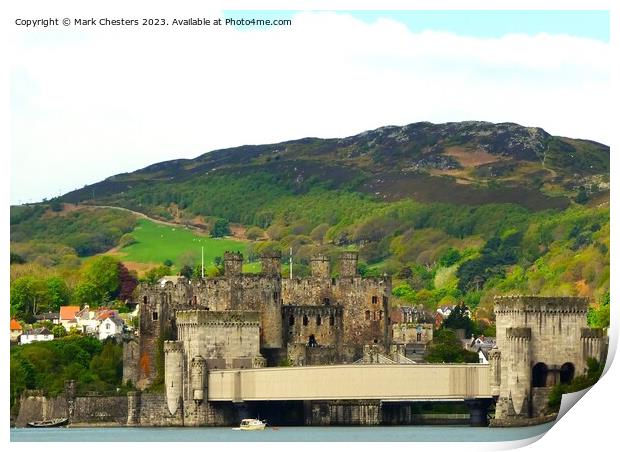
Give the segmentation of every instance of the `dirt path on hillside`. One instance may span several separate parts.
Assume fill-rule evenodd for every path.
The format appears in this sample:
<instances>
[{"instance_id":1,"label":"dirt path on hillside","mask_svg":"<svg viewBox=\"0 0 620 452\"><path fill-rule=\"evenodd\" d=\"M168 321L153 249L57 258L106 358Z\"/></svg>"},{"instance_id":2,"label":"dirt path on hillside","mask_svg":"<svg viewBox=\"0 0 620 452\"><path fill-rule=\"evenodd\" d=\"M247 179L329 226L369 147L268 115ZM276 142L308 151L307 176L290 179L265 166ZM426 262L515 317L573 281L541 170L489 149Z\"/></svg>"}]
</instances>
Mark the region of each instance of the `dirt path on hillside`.
<instances>
[{"instance_id":1,"label":"dirt path on hillside","mask_svg":"<svg viewBox=\"0 0 620 452\"><path fill-rule=\"evenodd\" d=\"M70 206L74 210L82 208L113 209L130 213L139 218L145 219L161 225L172 227L183 227L207 236L209 235L205 229L191 224L162 220L151 217L143 213L122 207L116 206L94 205L83 205L76 207ZM234 224L230 224L230 227L232 235L226 237L232 240L247 241L245 237L245 226ZM67 204L65 204L66 209Z\"/></svg>"}]
</instances>

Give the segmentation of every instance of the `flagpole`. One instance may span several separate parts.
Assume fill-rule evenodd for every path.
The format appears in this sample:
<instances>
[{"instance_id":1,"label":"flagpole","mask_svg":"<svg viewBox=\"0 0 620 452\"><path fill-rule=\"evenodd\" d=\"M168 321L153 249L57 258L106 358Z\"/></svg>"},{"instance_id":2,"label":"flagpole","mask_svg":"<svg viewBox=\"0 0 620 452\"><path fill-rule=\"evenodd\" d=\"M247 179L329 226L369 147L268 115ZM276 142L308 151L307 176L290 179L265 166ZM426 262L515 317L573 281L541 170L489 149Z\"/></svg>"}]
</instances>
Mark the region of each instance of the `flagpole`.
<instances>
[{"instance_id":1,"label":"flagpole","mask_svg":"<svg viewBox=\"0 0 620 452\"><path fill-rule=\"evenodd\" d=\"M290 279L293 279L293 266L292 251L292 247L290 247L289 254L289 275Z\"/></svg>"}]
</instances>

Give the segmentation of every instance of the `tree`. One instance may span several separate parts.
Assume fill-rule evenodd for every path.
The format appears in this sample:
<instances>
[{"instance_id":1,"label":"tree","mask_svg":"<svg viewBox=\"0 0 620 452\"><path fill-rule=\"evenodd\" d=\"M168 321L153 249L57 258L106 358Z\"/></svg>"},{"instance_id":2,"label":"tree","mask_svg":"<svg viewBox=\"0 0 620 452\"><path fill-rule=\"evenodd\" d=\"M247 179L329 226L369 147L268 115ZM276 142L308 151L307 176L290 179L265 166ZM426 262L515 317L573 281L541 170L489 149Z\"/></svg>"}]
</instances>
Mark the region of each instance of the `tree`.
<instances>
[{"instance_id":1,"label":"tree","mask_svg":"<svg viewBox=\"0 0 620 452\"><path fill-rule=\"evenodd\" d=\"M125 301L131 298L133 292L138 285L138 281L135 273L130 272L125 265L119 262L118 266L119 268L119 281L120 285L118 297L121 301Z\"/></svg>"},{"instance_id":2,"label":"tree","mask_svg":"<svg viewBox=\"0 0 620 452\"><path fill-rule=\"evenodd\" d=\"M156 283L160 279L165 276L170 275L171 271L170 267L164 266L160 266L151 269L146 272L144 276L143 281L152 284Z\"/></svg>"},{"instance_id":3,"label":"tree","mask_svg":"<svg viewBox=\"0 0 620 452\"><path fill-rule=\"evenodd\" d=\"M11 252L10 255L10 264L22 264L26 262L26 261L23 257L18 254Z\"/></svg>"},{"instance_id":4,"label":"tree","mask_svg":"<svg viewBox=\"0 0 620 452\"><path fill-rule=\"evenodd\" d=\"M223 237L231 234L228 220L221 218L217 218L214 223L211 232L211 237Z\"/></svg>"},{"instance_id":5,"label":"tree","mask_svg":"<svg viewBox=\"0 0 620 452\"><path fill-rule=\"evenodd\" d=\"M81 281L87 283L91 284L96 287L102 298L110 300L116 297L120 287L119 270L119 261L113 257L104 255L95 257L88 261L83 270Z\"/></svg>"},{"instance_id":6,"label":"tree","mask_svg":"<svg viewBox=\"0 0 620 452\"><path fill-rule=\"evenodd\" d=\"M250 240L256 240L262 238L264 235L264 231L260 228L255 226L250 228L246 231L246 238Z\"/></svg>"},{"instance_id":7,"label":"tree","mask_svg":"<svg viewBox=\"0 0 620 452\"><path fill-rule=\"evenodd\" d=\"M163 265L167 267L172 267L173 263L174 262L170 259L166 259L165 261L164 259Z\"/></svg>"},{"instance_id":8,"label":"tree","mask_svg":"<svg viewBox=\"0 0 620 452\"><path fill-rule=\"evenodd\" d=\"M81 305L87 304L94 307L99 306L102 302L104 298L102 293L98 287L94 283L88 282L80 282L75 288L73 292L73 297L78 304Z\"/></svg>"},{"instance_id":9,"label":"tree","mask_svg":"<svg viewBox=\"0 0 620 452\"><path fill-rule=\"evenodd\" d=\"M51 331L54 336L54 338L58 338L63 337L67 335L67 332L63 325L56 325L52 327Z\"/></svg>"},{"instance_id":10,"label":"tree","mask_svg":"<svg viewBox=\"0 0 620 452\"><path fill-rule=\"evenodd\" d=\"M181 269L179 273L180 275L185 277L189 279L193 278L192 277L193 270L191 266L187 265L184 265Z\"/></svg>"},{"instance_id":11,"label":"tree","mask_svg":"<svg viewBox=\"0 0 620 452\"><path fill-rule=\"evenodd\" d=\"M459 304L454 307L447 318L443 322L443 328L451 329L453 330L464 329L466 338L470 337L477 327L469 315L469 310L465 304Z\"/></svg>"},{"instance_id":12,"label":"tree","mask_svg":"<svg viewBox=\"0 0 620 452\"><path fill-rule=\"evenodd\" d=\"M461 258L460 252L456 249L451 247L441 256L439 260L439 264L444 267L450 267L458 262Z\"/></svg>"},{"instance_id":13,"label":"tree","mask_svg":"<svg viewBox=\"0 0 620 452\"><path fill-rule=\"evenodd\" d=\"M575 202L579 204L585 204L589 201L589 197L586 190L584 186L580 186L578 190L578 192L575 198Z\"/></svg>"},{"instance_id":14,"label":"tree","mask_svg":"<svg viewBox=\"0 0 620 452\"><path fill-rule=\"evenodd\" d=\"M31 276L24 276L15 280L11 283L10 298L11 316L24 320L31 320L38 310L38 306L47 304L47 298L48 296L46 288L42 281Z\"/></svg>"},{"instance_id":15,"label":"tree","mask_svg":"<svg viewBox=\"0 0 620 452\"><path fill-rule=\"evenodd\" d=\"M53 311L58 311L62 305L64 305L68 303L70 296L70 292L64 279L56 276L46 279L46 284L48 295L48 302L47 309Z\"/></svg>"},{"instance_id":16,"label":"tree","mask_svg":"<svg viewBox=\"0 0 620 452\"><path fill-rule=\"evenodd\" d=\"M443 329L436 332L430 345L425 359L430 363L461 363L465 362L474 363L478 363L478 354L464 349L460 341L453 330Z\"/></svg>"}]
</instances>

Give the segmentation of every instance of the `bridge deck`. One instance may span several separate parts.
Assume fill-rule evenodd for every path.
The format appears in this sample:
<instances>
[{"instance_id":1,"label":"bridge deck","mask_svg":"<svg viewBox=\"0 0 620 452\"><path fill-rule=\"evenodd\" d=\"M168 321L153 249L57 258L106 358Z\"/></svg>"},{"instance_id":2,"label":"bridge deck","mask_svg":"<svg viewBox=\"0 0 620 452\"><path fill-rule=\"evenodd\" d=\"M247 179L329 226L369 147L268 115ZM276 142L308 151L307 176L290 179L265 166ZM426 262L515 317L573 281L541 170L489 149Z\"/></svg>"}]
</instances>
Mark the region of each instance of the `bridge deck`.
<instances>
[{"instance_id":1,"label":"bridge deck","mask_svg":"<svg viewBox=\"0 0 620 452\"><path fill-rule=\"evenodd\" d=\"M216 370L208 373L208 401L219 401L314 400L340 400L369 399L391 401L440 400L459 400L473 398L491 398L491 392L488 364L420 364L418 365L345 365L327 366L281 367L254 369Z\"/></svg>"}]
</instances>

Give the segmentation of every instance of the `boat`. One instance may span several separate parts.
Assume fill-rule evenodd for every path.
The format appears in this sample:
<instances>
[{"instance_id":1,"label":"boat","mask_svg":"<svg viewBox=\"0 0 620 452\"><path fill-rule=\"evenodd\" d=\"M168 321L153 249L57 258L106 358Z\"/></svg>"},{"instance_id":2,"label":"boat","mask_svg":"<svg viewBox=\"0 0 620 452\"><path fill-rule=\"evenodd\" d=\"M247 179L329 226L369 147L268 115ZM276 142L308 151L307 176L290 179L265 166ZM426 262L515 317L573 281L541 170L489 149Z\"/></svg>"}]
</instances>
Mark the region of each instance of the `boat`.
<instances>
[{"instance_id":1,"label":"boat","mask_svg":"<svg viewBox=\"0 0 620 452\"><path fill-rule=\"evenodd\" d=\"M266 422L262 421L258 419L243 419L240 424L239 428L233 428L233 430L238 430L253 431L264 430L266 427Z\"/></svg>"},{"instance_id":2,"label":"boat","mask_svg":"<svg viewBox=\"0 0 620 452\"><path fill-rule=\"evenodd\" d=\"M27 425L34 428L42 428L59 427L64 425L68 423L68 418L55 418L50 420L36 421L28 422Z\"/></svg>"}]
</instances>

